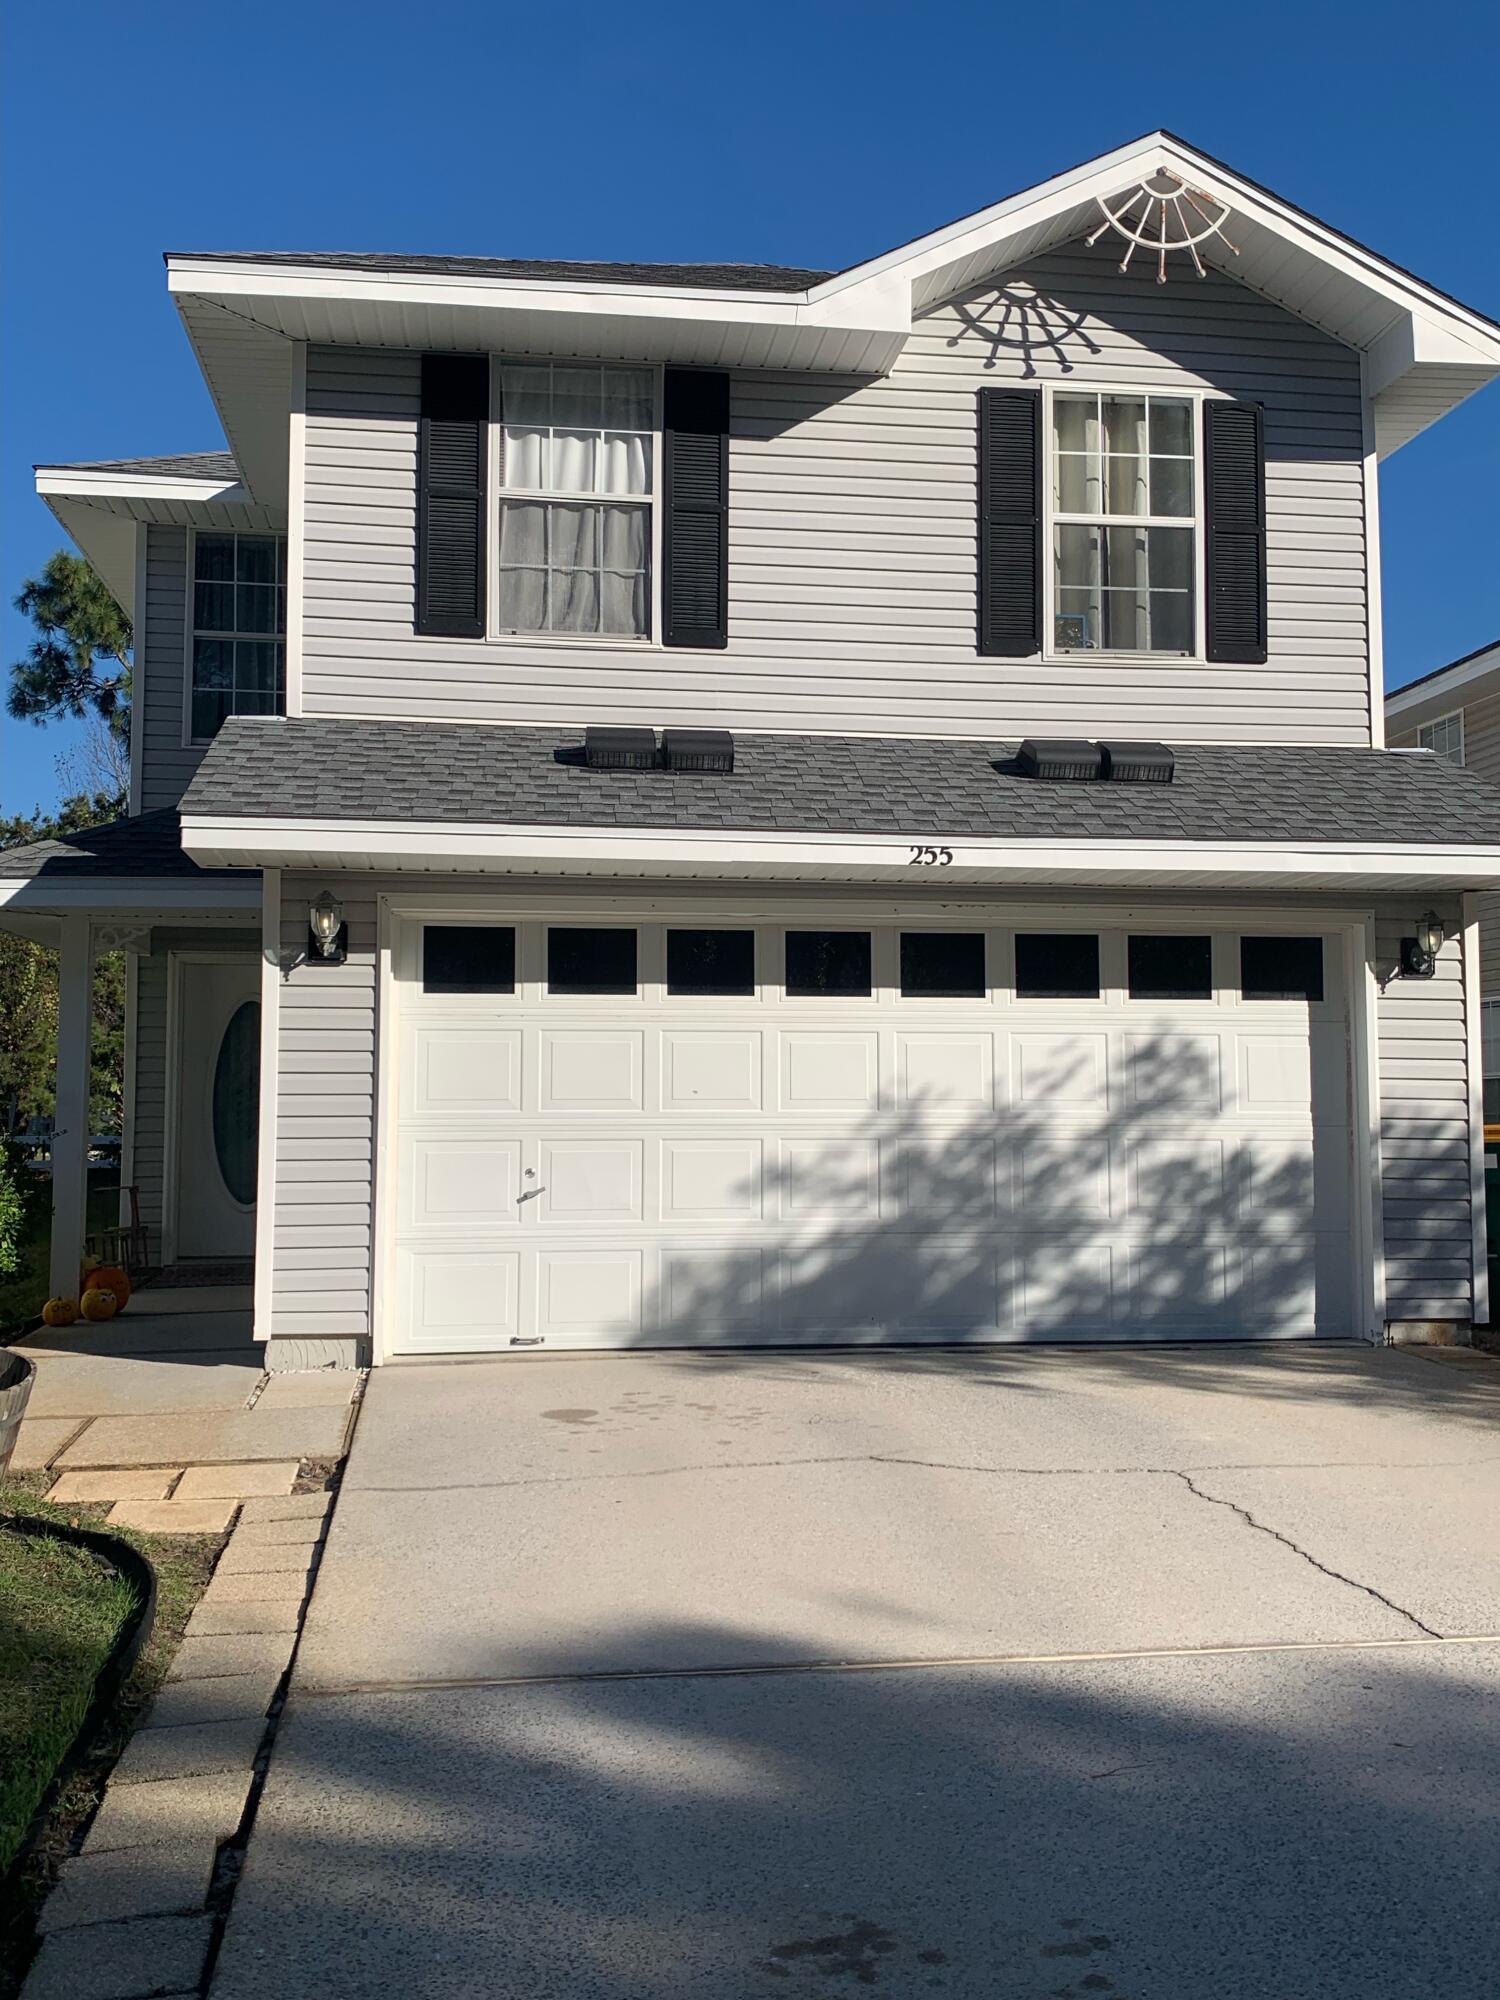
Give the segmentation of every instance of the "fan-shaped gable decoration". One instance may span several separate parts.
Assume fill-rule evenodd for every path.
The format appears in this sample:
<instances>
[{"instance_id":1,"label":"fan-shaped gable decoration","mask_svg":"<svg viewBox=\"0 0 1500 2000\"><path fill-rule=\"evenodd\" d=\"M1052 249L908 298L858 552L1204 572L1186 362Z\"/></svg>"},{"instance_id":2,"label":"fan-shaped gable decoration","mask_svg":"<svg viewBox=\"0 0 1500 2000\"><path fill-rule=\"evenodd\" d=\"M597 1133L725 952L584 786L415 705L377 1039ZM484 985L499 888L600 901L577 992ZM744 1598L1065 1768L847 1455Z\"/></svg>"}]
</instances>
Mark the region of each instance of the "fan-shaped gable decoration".
<instances>
[{"instance_id":1,"label":"fan-shaped gable decoration","mask_svg":"<svg viewBox=\"0 0 1500 2000\"><path fill-rule=\"evenodd\" d=\"M1105 219L1086 240L1091 247L1111 228L1129 244L1118 269L1126 273L1137 247L1156 255L1158 283L1166 283L1168 256L1186 251L1201 278L1207 274L1197 246L1217 236L1236 257L1239 251L1222 231L1231 209L1204 189L1194 188L1171 169L1163 166L1120 196L1095 198Z\"/></svg>"}]
</instances>

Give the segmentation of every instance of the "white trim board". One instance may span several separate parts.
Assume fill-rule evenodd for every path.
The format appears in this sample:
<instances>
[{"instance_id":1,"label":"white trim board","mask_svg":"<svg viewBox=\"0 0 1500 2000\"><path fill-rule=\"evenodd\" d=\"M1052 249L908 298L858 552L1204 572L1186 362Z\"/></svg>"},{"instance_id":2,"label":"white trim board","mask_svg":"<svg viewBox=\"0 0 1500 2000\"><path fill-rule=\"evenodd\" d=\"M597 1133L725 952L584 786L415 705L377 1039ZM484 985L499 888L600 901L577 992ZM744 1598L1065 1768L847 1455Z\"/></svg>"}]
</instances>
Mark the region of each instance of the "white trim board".
<instances>
[{"instance_id":1,"label":"white trim board","mask_svg":"<svg viewBox=\"0 0 1500 2000\"><path fill-rule=\"evenodd\" d=\"M263 888L260 942L260 989L261 1019L257 1157L257 1197L253 1294L253 1339L270 1340L273 1328L279 1048L281 969L281 871L268 868L261 879Z\"/></svg>"},{"instance_id":2,"label":"white trim board","mask_svg":"<svg viewBox=\"0 0 1500 2000\"><path fill-rule=\"evenodd\" d=\"M1441 715L1462 690L1471 690L1469 698L1500 691L1500 641L1496 641L1468 659L1433 673L1388 695L1384 701L1387 726L1400 722L1403 727L1415 727L1418 721L1431 719L1416 713L1431 703ZM1474 685L1494 680L1494 687Z\"/></svg>"},{"instance_id":3,"label":"white trim board","mask_svg":"<svg viewBox=\"0 0 1500 2000\"><path fill-rule=\"evenodd\" d=\"M1488 1325L1490 1318L1484 1119L1479 898L1465 894L1462 903L1462 954L1469 1112L1472 1315L1474 1324Z\"/></svg>"}]
</instances>

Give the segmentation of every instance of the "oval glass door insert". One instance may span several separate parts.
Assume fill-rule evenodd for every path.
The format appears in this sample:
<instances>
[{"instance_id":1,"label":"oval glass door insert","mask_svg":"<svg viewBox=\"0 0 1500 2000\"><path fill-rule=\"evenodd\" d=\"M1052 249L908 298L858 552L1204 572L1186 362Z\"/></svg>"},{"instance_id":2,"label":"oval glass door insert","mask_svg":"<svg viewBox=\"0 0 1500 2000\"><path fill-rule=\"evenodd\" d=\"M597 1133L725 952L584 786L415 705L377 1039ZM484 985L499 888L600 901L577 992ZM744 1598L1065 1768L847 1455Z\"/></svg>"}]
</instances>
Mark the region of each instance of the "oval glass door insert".
<instances>
[{"instance_id":1,"label":"oval glass door insert","mask_svg":"<svg viewBox=\"0 0 1500 2000\"><path fill-rule=\"evenodd\" d=\"M256 1197L260 1050L260 1002L245 1001L235 1010L225 1027L215 1063L212 1090L212 1130L217 1163L228 1192L241 1206L252 1206Z\"/></svg>"}]
</instances>

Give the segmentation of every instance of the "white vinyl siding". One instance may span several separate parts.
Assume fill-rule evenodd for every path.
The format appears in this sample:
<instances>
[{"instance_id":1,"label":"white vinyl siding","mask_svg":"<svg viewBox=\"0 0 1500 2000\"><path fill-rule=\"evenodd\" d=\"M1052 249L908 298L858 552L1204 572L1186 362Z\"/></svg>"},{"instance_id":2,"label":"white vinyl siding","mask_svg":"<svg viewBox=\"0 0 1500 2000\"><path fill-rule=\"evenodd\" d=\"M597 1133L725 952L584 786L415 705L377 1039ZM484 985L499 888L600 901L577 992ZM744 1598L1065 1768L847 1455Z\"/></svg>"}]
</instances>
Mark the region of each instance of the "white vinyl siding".
<instances>
[{"instance_id":1,"label":"white vinyl siding","mask_svg":"<svg viewBox=\"0 0 1500 2000\"><path fill-rule=\"evenodd\" d=\"M631 721L974 737L1115 732L1171 739L1365 744L1370 740L1359 356L1231 280L1217 275L1158 287L1147 278L1121 278L1108 251L1070 248L927 313L889 377L876 380L746 372L732 376L729 648L705 654L632 643L417 638L412 631L419 356L401 351L315 348L309 352L303 698L306 713L523 722ZM985 384L1070 381L1170 392L1194 389L1264 402L1267 459L1270 659L1260 667L1159 659L986 660L976 653L976 391Z\"/></svg>"},{"instance_id":2,"label":"white vinyl siding","mask_svg":"<svg viewBox=\"0 0 1500 2000\"><path fill-rule=\"evenodd\" d=\"M1457 710L1394 730L1389 738L1392 747L1425 747L1420 735L1432 722L1447 720L1450 713L1458 715L1461 725L1461 762L1470 773L1493 785L1500 785L1500 694L1490 693L1466 702ZM1482 989L1486 995L1500 996L1500 894L1487 894L1478 898Z\"/></svg>"},{"instance_id":3,"label":"white vinyl siding","mask_svg":"<svg viewBox=\"0 0 1500 2000\"><path fill-rule=\"evenodd\" d=\"M1470 1194L1469 1085L1459 909L1441 901L1437 906L1449 933L1431 980L1390 978L1378 1002L1378 1023L1387 1319L1393 1320L1469 1318L1472 1274ZM1377 924L1377 964L1383 973L1397 962L1401 937L1410 934L1417 904L1382 915Z\"/></svg>"}]
</instances>

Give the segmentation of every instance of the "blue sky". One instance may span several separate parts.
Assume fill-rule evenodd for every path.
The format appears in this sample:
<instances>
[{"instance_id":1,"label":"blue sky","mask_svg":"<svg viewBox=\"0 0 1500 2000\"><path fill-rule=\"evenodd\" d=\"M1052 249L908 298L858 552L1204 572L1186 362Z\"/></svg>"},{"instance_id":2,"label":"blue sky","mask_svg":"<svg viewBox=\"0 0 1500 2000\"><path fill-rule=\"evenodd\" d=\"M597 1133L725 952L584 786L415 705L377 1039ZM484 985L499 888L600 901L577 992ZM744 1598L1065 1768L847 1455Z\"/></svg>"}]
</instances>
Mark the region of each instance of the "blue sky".
<instances>
[{"instance_id":1,"label":"blue sky","mask_svg":"<svg viewBox=\"0 0 1500 2000\"><path fill-rule=\"evenodd\" d=\"M3 463L0 467L0 636L7 668L30 636L10 600L63 537L32 491L31 463L203 448L222 438L164 286L160 252L188 248L363 249L573 257L760 260L835 268L888 247L1157 126L1164 125L1487 314L1500 319L1500 252L1493 91L1500 27L1495 6L1450 5L1420 16L1391 4L1025 7L764 0L754 7L460 4L460 0L263 0L256 7L13 0L4 15ZM1382 481L1387 674L1392 687L1500 635L1499 385L1449 417L1386 464ZM75 732L6 722L0 764L0 813L55 799L55 761Z\"/></svg>"}]
</instances>

